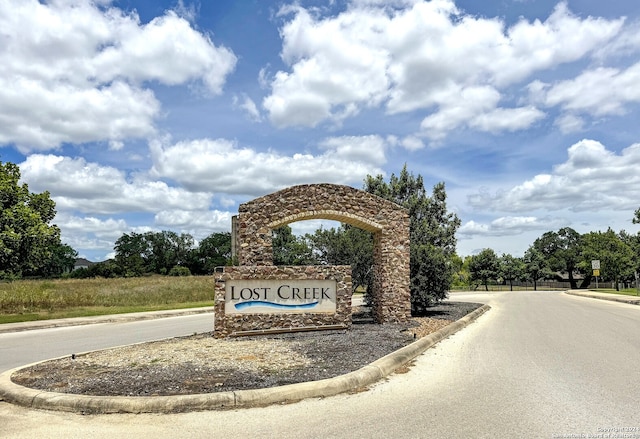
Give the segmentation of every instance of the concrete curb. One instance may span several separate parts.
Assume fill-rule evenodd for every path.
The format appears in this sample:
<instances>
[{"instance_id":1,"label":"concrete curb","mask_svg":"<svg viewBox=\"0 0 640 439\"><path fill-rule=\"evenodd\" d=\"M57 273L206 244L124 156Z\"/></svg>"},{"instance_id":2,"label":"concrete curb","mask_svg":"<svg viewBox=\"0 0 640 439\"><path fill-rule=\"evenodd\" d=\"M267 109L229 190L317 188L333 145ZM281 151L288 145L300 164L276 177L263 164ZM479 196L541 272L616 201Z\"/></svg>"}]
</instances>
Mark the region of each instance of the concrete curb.
<instances>
[{"instance_id":1,"label":"concrete curb","mask_svg":"<svg viewBox=\"0 0 640 439\"><path fill-rule=\"evenodd\" d=\"M93 396L46 392L17 385L11 381L11 374L40 362L9 370L0 375L0 400L31 408L82 413L168 413L264 406L276 403L288 403L310 398L331 396L366 387L378 381L418 356L439 342L467 326L491 308L485 304L457 321L436 332L381 358L366 366L353 372L332 378L322 380L262 389L190 395L140 397L127 397Z\"/></svg>"},{"instance_id":2,"label":"concrete curb","mask_svg":"<svg viewBox=\"0 0 640 439\"><path fill-rule=\"evenodd\" d=\"M612 294L597 293L586 290L566 290L565 293L570 295L595 299L611 301L635 305L640 305L640 297L636 296L619 296Z\"/></svg>"},{"instance_id":3,"label":"concrete curb","mask_svg":"<svg viewBox=\"0 0 640 439\"><path fill-rule=\"evenodd\" d=\"M99 316L68 318L60 319L40 320L27 322L9 323L0 324L0 333L17 332L30 330L56 328L57 327L75 326L102 323L127 322L188 315L208 313L213 313L214 309L212 305L211 307L189 308L178 310L167 310L118 314Z\"/></svg>"}]
</instances>

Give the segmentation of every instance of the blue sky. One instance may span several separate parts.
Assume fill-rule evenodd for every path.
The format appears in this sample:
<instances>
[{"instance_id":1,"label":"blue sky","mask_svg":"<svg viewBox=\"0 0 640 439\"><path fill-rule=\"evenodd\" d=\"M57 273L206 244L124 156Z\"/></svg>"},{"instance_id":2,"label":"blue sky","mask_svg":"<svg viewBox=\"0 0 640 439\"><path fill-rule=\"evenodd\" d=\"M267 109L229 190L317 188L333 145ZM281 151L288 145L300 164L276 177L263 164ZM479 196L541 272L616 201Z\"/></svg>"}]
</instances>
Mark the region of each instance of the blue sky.
<instances>
[{"instance_id":1,"label":"blue sky","mask_svg":"<svg viewBox=\"0 0 640 439\"><path fill-rule=\"evenodd\" d=\"M57 204L55 223L61 227L63 240L89 259L102 260L113 255L113 242L124 233L166 230L189 233L199 240L213 232L230 230L230 219L240 203L295 184L329 182L361 188L366 175L398 173L406 162L409 171L423 176L428 187L444 180L450 209L459 215L458 254L467 256L485 248L518 256L542 233L568 226L582 233L605 229L639 231L630 221L640 199L640 3L631 1L445 0L211 1L5 0L0 5L0 160L20 164L23 179L35 193L48 190ZM313 232L319 222L294 223L296 233Z\"/></svg>"}]
</instances>

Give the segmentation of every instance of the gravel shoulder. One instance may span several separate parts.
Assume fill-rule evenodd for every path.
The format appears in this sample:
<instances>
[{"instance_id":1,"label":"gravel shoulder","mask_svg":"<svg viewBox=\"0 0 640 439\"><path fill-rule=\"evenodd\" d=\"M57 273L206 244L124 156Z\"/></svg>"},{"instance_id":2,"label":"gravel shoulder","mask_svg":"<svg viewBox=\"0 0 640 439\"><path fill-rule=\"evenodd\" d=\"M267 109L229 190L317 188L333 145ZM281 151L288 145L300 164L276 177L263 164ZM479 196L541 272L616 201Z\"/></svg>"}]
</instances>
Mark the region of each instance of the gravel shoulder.
<instances>
[{"instance_id":1,"label":"gravel shoulder","mask_svg":"<svg viewBox=\"0 0 640 439\"><path fill-rule=\"evenodd\" d=\"M195 394L250 389L257 389L329 378L354 371L422 337L438 330L478 308L482 304L461 302L445 302L431 308L421 317L414 317L407 325L362 323L354 324L350 331L325 331L220 339L213 338L211 333L207 333L111 349L49 361L19 371L12 376L12 381L23 386L53 392L102 396L142 396ZM365 308L354 313L354 320L367 315Z\"/></svg>"}]
</instances>

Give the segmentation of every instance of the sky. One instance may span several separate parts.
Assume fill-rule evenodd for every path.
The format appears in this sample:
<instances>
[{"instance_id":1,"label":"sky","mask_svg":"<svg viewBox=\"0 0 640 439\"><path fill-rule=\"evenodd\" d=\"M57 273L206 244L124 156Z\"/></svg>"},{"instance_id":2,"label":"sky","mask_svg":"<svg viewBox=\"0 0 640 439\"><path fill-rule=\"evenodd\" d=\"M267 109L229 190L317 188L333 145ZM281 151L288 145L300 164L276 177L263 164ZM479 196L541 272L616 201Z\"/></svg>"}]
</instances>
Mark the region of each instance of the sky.
<instances>
[{"instance_id":1,"label":"sky","mask_svg":"<svg viewBox=\"0 0 640 439\"><path fill-rule=\"evenodd\" d=\"M298 184L333 183L362 188L366 175L397 175L405 164L414 175L422 175L429 192L436 183L445 182L448 209L460 217L457 252L463 257L487 248L519 257L542 233L568 226L581 233L611 229L635 233L640 229L631 221L640 201L640 3L634 0L430 0L166 1L146 0L4 0L0 2L0 161L17 163L31 192L49 191L58 211L53 222L60 227L63 241L93 262L113 257L114 242L125 233L171 230L201 239L215 232L227 232L240 203ZM291 224L298 235L334 225L312 221Z\"/></svg>"}]
</instances>

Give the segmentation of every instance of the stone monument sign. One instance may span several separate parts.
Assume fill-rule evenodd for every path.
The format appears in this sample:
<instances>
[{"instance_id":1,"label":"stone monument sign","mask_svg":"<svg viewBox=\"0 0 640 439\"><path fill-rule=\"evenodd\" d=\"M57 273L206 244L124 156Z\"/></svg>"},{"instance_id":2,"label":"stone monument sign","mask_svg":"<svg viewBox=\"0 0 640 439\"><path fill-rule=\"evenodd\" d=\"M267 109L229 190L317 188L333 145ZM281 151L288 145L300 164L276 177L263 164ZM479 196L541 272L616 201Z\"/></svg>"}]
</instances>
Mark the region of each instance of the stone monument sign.
<instances>
[{"instance_id":1,"label":"stone monument sign","mask_svg":"<svg viewBox=\"0 0 640 439\"><path fill-rule=\"evenodd\" d=\"M240 266L225 267L223 273L216 273L216 295L214 336L220 337L278 330L299 330L345 328L351 327L351 270L349 266L325 266L279 267L273 266L272 230L294 222L311 219L325 219L341 221L371 232L374 238L374 279L371 297L374 320L379 323L404 322L410 317L409 250L409 218L407 210L396 204L361 190L346 186L330 184L312 184L295 186L250 201L239 206L239 212L233 223L232 248Z\"/></svg>"}]
</instances>

